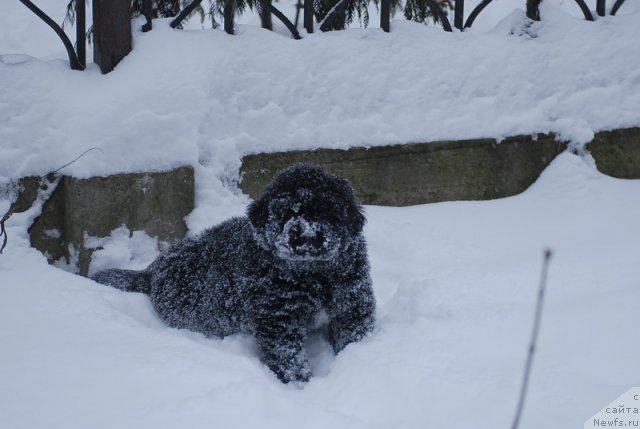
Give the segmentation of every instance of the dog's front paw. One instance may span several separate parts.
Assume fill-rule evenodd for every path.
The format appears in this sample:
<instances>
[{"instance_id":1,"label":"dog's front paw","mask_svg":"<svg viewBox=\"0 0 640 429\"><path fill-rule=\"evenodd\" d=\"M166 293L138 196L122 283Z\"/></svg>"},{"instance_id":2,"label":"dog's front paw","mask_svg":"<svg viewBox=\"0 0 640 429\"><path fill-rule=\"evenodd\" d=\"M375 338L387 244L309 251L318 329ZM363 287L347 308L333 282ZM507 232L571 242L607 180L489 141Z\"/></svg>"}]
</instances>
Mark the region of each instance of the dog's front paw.
<instances>
[{"instance_id":1,"label":"dog's front paw","mask_svg":"<svg viewBox=\"0 0 640 429\"><path fill-rule=\"evenodd\" d=\"M310 380L312 373L308 361L305 361L285 366L279 365L270 366L270 368L276 375L281 382L286 384L291 383L301 386Z\"/></svg>"}]
</instances>

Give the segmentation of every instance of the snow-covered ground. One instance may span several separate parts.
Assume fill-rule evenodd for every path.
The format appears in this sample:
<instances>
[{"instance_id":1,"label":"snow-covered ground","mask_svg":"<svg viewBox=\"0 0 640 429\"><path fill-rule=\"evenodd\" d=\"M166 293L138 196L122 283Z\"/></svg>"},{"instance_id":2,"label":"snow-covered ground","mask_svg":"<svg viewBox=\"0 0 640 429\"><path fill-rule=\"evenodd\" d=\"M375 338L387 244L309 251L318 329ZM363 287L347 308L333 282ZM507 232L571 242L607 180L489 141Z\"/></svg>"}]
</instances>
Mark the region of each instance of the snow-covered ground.
<instances>
[{"instance_id":1,"label":"snow-covered ground","mask_svg":"<svg viewBox=\"0 0 640 429\"><path fill-rule=\"evenodd\" d=\"M220 427L251 428L507 428L511 424L532 322L543 249L548 246L554 250L543 322L522 428L539 429L575 428L631 386L640 384L638 328L640 324L640 181L611 179L598 173L580 157L566 153L558 157L531 188L519 196L487 202L453 202L403 208L367 207L368 223L366 229L378 308L377 331L363 342L350 345L334 359L328 345L314 338L311 345L315 378L302 390L281 384L259 361L251 338L207 339L195 333L168 329L159 320L145 296L104 287L48 265L44 257L29 246L25 231L29 214L15 215L9 225L10 245L0 259L0 420L3 428L203 428Z\"/></svg>"},{"instance_id":2,"label":"snow-covered ground","mask_svg":"<svg viewBox=\"0 0 640 429\"><path fill-rule=\"evenodd\" d=\"M334 357L324 341L310 339L315 377L303 390L281 384L259 361L252 339L238 336L217 340L163 326L145 296L117 291L48 265L43 255L29 247L27 229L40 207L13 216L7 223L10 242L0 258L0 427L5 428L275 428L507 428L511 423L527 349L544 247L554 249L543 322L522 428L576 428L629 387L640 385L638 328L640 321L640 181L612 179L597 172L589 155L561 154L530 189L515 197L485 202L451 202L403 208L367 207L367 236L378 308L376 333ZM187 218L191 234L240 212L249 200L233 186L242 153L311 147L339 147L555 131L581 145L599 130L640 124L640 2L627 0L617 16L585 23L573 1L545 0L542 22L526 28L522 13L508 0L496 0L491 15L482 15L470 32L452 33L396 20L389 35L374 28L308 36L300 42L244 24L232 38L219 31L172 31L159 19L151 33L135 33L135 49L110 75L102 76L93 64L84 72L69 71L57 39L25 35L34 24L16 0L0 18L0 186L26 174L43 174L67 162L88 148L100 147L63 171L78 177L189 164L197 169L197 209ZM106 240L98 263L140 267L156 254L152 241L142 235L119 230ZM9 207L9 195L1 194L0 215Z\"/></svg>"}]
</instances>

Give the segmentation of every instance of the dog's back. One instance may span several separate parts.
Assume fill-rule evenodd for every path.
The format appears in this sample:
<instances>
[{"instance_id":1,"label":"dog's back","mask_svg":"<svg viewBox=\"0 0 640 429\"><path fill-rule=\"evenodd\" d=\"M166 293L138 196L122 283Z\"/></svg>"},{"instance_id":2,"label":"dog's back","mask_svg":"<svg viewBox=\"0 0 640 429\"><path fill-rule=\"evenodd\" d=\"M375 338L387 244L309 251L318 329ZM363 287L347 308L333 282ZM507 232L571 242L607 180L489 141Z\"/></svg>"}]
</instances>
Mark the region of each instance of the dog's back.
<instances>
[{"instance_id":1,"label":"dog's back","mask_svg":"<svg viewBox=\"0 0 640 429\"><path fill-rule=\"evenodd\" d=\"M249 289L260 283L257 273L266 262L258 266L253 260L260 251L253 239L253 233L247 217L235 217L204 231L197 236L184 239L172 245L143 271L136 271L120 269L107 269L90 276L94 281L125 291L146 293L161 319L171 327L191 330L209 336L222 337L240 332L252 333L253 314L247 309L251 306Z\"/></svg>"}]
</instances>

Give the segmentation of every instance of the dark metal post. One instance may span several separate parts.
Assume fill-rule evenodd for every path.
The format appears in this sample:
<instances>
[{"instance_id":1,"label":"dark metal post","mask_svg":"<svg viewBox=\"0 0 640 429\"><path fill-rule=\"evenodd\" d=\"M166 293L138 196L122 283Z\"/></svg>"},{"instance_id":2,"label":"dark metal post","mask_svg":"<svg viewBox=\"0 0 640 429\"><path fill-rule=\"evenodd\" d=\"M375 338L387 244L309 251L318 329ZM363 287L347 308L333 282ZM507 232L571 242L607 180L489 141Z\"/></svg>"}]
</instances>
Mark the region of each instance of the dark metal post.
<instances>
[{"instance_id":1,"label":"dark metal post","mask_svg":"<svg viewBox=\"0 0 640 429\"><path fill-rule=\"evenodd\" d=\"M314 18L313 5L313 0L304 0L304 12L303 16L304 26L308 34L309 33L313 33L313 22Z\"/></svg>"},{"instance_id":2,"label":"dark metal post","mask_svg":"<svg viewBox=\"0 0 640 429\"><path fill-rule=\"evenodd\" d=\"M227 34L234 35L234 12L235 0L227 0L225 4L223 14L224 12L224 29Z\"/></svg>"},{"instance_id":3,"label":"dark metal post","mask_svg":"<svg viewBox=\"0 0 640 429\"><path fill-rule=\"evenodd\" d=\"M76 48L78 60L80 67L84 69L86 66L86 9L85 0L76 0Z\"/></svg>"},{"instance_id":4,"label":"dark metal post","mask_svg":"<svg viewBox=\"0 0 640 429\"><path fill-rule=\"evenodd\" d=\"M380 25L384 32L390 32L390 0L381 0L380 7Z\"/></svg>"},{"instance_id":5,"label":"dark metal post","mask_svg":"<svg viewBox=\"0 0 640 429\"><path fill-rule=\"evenodd\" d=\"M596 7L596 11L599 16L605 16L605 12L606 6L605 7L606 1L607 0L597 0Z\"/></svg>"},{"instance_id":6,"label":"dark metal post","mask_svg":"<svg viewBox=\"0 0 640 429\"><path fill-rule=\"evenodd\" d=\"M457 0L455 1L454 12L454 26L460 30L462 31L463 30L464 20L464 0Z\"/></svg>"},{"instance_id":7,"label":"dark metal post","mask_svg":"<svg viewBox=\"0 0 640 429\"><path fill-rule=\"evenodd\" d=\"M145 32L151 31L153 26L152 23L152 9L151 0L142 0L142 13L146 20L146 22L142 27L142 31Z\"/></svg>"}]
</instances>

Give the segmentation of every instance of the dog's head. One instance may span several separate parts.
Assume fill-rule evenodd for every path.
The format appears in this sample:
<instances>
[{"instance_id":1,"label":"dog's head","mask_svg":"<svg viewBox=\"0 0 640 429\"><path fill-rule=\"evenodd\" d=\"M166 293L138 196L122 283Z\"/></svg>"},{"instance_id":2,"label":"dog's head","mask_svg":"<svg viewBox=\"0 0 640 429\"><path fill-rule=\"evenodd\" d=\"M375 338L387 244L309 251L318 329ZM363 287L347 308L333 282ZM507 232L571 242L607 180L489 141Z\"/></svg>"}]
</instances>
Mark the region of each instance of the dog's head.
<instances>
[{"instance_id":1,"label":"dog's head","mask_svg":"<svg viewBox=\"0 0 640 429\"><path fill-rule=\"evenodd\" d=\"M332 260L343 249L350 245L355 237L361 232L365 222L362 208L357 201L350 185L345 179L328 173L319 167L302 164L298 164L280 172L266 189L263 195L248 207L247 214L254 229L256 239L260 246L277 257L291 262L305 264Z\"/></svg>"}]
</instances>

